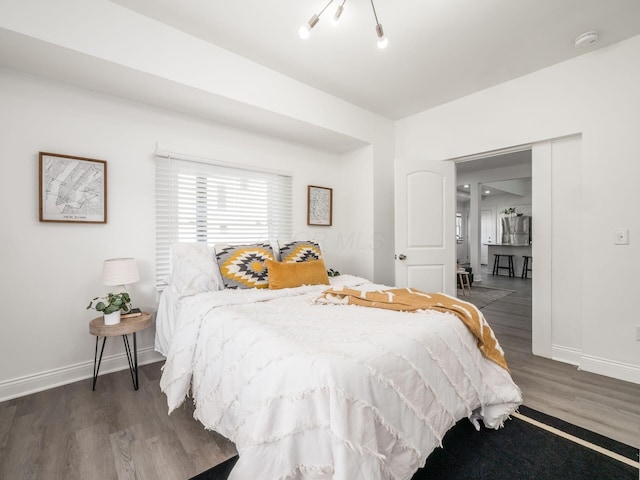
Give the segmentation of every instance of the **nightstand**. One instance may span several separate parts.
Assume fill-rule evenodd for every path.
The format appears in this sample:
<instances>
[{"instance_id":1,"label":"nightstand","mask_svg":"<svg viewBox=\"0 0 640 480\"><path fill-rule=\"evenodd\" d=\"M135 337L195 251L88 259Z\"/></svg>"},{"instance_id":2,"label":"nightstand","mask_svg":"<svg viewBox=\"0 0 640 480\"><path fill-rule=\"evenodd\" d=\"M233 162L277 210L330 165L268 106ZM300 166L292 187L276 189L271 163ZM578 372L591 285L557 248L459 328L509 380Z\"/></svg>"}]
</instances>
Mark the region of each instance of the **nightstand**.
<instances>
[{"instance_id":1,"label":"nightstand","mask_svg":"<svg viewBox=\"0 0 640 480\"><path fill-rule=\"evenodd\" d=\"M121 335L123 339L133 383L134 389L138 390L139 385L138 380L138 371L137 350L136 333L149 327L152 323L152 315L148 313L144 313L135 317L123 318L119 324L113 325L105 325L103 316L93 319L89 324L89 333L96 336L96 342L94 358L94 368L92 389L95 390L98 375L103 353L107 337L117 336ZM98 359L98 345L100 337L104 338ZM132 350L127 336L131 334L133 338L133 348Z\"/></svg>"}]
</instances>

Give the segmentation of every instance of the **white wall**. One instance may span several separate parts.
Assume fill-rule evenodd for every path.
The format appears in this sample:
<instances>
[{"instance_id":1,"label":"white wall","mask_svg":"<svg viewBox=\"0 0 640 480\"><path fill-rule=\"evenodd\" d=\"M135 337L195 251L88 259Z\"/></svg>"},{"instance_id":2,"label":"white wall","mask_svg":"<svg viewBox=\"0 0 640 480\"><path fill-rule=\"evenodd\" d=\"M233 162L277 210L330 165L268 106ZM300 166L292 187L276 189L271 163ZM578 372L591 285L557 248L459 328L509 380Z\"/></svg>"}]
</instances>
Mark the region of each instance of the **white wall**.
<instances>
[{"instance_id":1,"label":"white wall","mask_svg":"<svg viewBox=\"0 0 640 480\"><path fill-rule=\"evenodd\" d=\"M340 193L340 202L337 214L342 216L345 227L338 234L334 247L337 252L342 252L341 261L343 272L357 272L365 278L374 279L374 262L376 235L374 228L374 218L367 213L372 209L365 203L374 197L372 146L367 146L341 156L342 174Z\"/></svg>"},{"instance_id":2,"label":"white wall","mask_svg":"<svg viewBox=\"0 0 640 480\"><path fill-rule=\"evenodd\" d=\"M0 340L0 399L85 376L91 371L93 348L85 323L93 314L82 310L89 299L104 291L98 280L104 257L136 256L143 280L131 288L141 305L150 309L156 304L152 284L154 265L154 227L153 153L156 142L194 148L207 157L250 165L269 166L294 173L296 236L321 240L330 267L392 284L393 276L392 162L394 151L393 122L251 61L106 0L59 0L53 4L45 0L10 0L0 3L0 65L55 80L51 81L0 69L2 119L0 200L11 206L0 239L7 287L1 292L7 318L20 318ZM44 151L108 160L109 221L107 225L60 225L37 222L37 152ZM306 226L306 186L310 184L334 188L334 225L329 228ZM113 340L104 355L117 355L103 363L103 371L124 366L120 346ZM142 362L156 358L150 350L153 331L141 335ZM32 308L24 321L24 304ZM65 307L48 306L62 302Z\"/></svg>"},{"instance_id":3,"label":"white wall","mask_svg":"<svg viewBox=\"0 0 640 480\"><path fill-rule=\"evenodd\" d=\"M157 142L194 148L214 159L287 171L294 175L294 231L298 235L322 236L328 265L342 271L347 268L357 275L369 276L373 270L371 249L343 242L345 232L358 234L367 239L373 235L372 195L373 157L366 150L343 156L326 153L276 139L230 128L6 69L0 69L0 132L0 203L4 206L0 239L2 274L0 296L3 307L0 341L0 399L90 376L93 363L94 339L88 332L88 321L97 314L84 309L90 299L108 290L100 281L102 260L113 257L131 256L137 259L142 281L130 287L135 303L152 311L157 303L154 284L155 233L155 168L153 154ZM108 223L104 225L42 223L38 221L38 151L102 159L108 162ZM334 227L312 227L306 225L306 190L308 183L334 188ZM108 341L102 371L125 366L122 341L116 337ZM152 328L139 335L140 361L144 362L159 358L152 352L153 332ZM362 189L349 180L356 169L364 179Z\"/></svg>"},{"instance_id":4,"label":"white wall","mask_svg":"<svg viewBox=\"0 0 640 480\"><path fill-rule=\"evenodd\" d=\"M586 233L583 228L584 206L580 164L582 139L573 137L560 139L552 142L552 151L551 174L552 182L550 194L552 198L551 227L553 239L551 254L551 284L558 287L552 290L551 305L554 320L559 317L563 321L553 321L551 327L552 350L554 358L579 365L581 361L583 334L584 305L581 300L584 292L583 285L583 277L596 274L585 259L583 247ZM563 161L552 161L559 156ZM567 298L577 301L567 302ZM561 182L554 181L561 178Z\"/></svg>"},{"instance_id":5,"label":"white wall","mask_svg":"<svg viewBox=\"0 0 640 480\"><path fill-rule=\"evenodd\" d=\"M522 213L525 215L531 215L531 193L522 196L510 194L504 194L485 197L480 203L481 208L495 207L498 214L505 209L511 207L516 207L518 213Z\"/></svg>"},{"instance_id":6,"label":"white wall","mask_svg":"<svg viewBox=\"0 0 640 480\"><path fill-rule=\"evenodd\" d=\"M0 3L0 64L138 101L229 123L314 145L343 153L357 147L372 146L367 152L372 157L374 196L366 215L372 215L376 236L373 255L373 272L378 282L393 282L393 182L394 126L392 121L200 39L158 22L107 0L29 0L6 0ZM339 150L329 142L350 146Z\"/></svg>"},{"instance_id":7,"label":"white wall","mask_svg":"<svg viewBox=\"0 0 640 480\"><path fill-rule=\"evenodd\" d=\"M579 295L574 300L581 305L581 329L573 333L572 344L580 345L579 358L582 369L640 383L640 343L634 339L638 316L629 311L629 302L637 293L637 280L634 266L640 264L640 243L634 239L640 231L640 216L635 205L627 201L640 175L639 148L640 112L640 36L628 40L396 122L396 148L398 157L410 159L415 158L448 159L580 133L582 137L578 172L554 169L555 180L579 186L583 200L581 224L576 234L582 241L576 261L585 266ZM629 228L631 245L613 246L613 232L621 228ZM571 240L554 231L552 235L554 244L567 245ZM562 285L554 284L553 297L562 298L565 293ZM562 274L568 278L571 272L563 269Z\"/></svg>"},{"instance_id":8,"label":"white wall","mask_svg":"<svg viewBox=\"0 0 640 480\"><path fill-rule=\"evenodd\" d=\"M83 61L82 57L98 59L113 65L117 65L217 96L335 131L369 142L373 141L375 128L381 124L391 125L390 121L320 90L314 88L208 42L161 23L107 0L28 0L4 0L0 5L0 27L47 44L75 52L78 64Z\"/></svg>"},{"instance_id":9,"label":"white wall","mask_svg":"<svg viewBox=\"0 0 640 480\"><path fill-rule=\"evenodd\" d=\"M394 207L394 165L393 161L395 146L393 139L388 140L385 125L377 125L376 141L372 142L374 159L373 193L374 229L374 278L377 283L388 285L395 285L395 263L394 258L395 236ZM354 183L358 183L361 181L355 178Z\"/></svg>"}]
</instances>

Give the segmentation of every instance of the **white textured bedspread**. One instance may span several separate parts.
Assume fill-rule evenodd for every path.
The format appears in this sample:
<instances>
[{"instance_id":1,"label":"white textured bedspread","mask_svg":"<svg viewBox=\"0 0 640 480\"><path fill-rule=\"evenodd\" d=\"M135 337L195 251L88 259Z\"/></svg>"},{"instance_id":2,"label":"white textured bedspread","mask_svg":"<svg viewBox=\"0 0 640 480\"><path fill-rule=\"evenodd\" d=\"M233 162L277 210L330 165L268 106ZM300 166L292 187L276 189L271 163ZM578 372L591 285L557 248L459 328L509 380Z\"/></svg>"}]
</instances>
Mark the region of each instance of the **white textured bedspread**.
<instances>
[{"instance_id":1,"label":"white textured bedspread","mask_svg":"<svg viewBox=\"0 0 640 480\"><path fill-rule=\"evenodd\" d=\"M173 338L161 380L161 389L166 393L170 412L183 402L191 388L196 407L195 416L206 428L215 430L235 442L240 457L229 480L322 479L349 480L410 479L453 424L463 417L481 416L487 426L497 428L521 402L521 393L506 370L482 356L470 331L454 315L436 312L397 312L345 305L320 305L312 303L327 286L277 290L244 290L213 292L182 299ZM355 287L365 280L345 275L332 283ZM378 289L382 286L371 285L357 288Z\"/></svg>"}]
</instances>

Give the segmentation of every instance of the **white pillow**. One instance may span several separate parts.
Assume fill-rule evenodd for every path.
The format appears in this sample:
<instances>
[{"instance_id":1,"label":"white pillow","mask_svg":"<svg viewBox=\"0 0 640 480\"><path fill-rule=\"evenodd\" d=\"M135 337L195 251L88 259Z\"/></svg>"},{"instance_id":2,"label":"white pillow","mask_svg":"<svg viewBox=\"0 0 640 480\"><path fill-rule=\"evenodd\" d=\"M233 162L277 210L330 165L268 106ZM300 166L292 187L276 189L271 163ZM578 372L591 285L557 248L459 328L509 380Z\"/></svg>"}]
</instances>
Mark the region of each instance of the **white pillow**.
<instances>
[{"instance_id":1,"label":"white pillow","mask_svg":"<svg viewBox=\"0 0 640 480\"><path fill-rule=\"evenodd\" d=\"M194 295L203 292L220 290L224 287L219 268L215 258L215 253L213 248L204 243L174 243L171 247L171 266L170 283L180 296Z\"/></svg>"}]
</instances>

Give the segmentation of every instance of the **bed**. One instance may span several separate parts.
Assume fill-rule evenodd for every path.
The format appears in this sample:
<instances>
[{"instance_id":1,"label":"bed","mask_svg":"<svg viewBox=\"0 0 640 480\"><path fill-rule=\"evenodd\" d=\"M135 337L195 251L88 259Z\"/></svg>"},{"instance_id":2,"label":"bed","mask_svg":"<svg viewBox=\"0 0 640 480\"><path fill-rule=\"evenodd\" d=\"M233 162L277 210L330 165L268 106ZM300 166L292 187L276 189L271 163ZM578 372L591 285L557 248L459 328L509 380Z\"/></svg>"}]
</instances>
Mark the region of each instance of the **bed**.
<instances>
[{"instance_id":1,"label":"bed","mask_svg":"<svg viewBox=\"0 0 640 480\"><path fill-rule=\"evenodd\" d=\"M521 394L507 370L485 356L477 346L478 340L455 315L438 311L403 312L345 304L328 304L318 301L327 288L352 288L364 293L389 289L355 276L343 275L330 279L331 285L309 285L278 289L243 288L184 292L173 285L163 291L157 318L156 349L167 356L160 384L171 412L191 395L195 406L194 417L208 429L214 430L233 441L240 455L229 480L262 479L342 479L346 480L409 479L439 445L446 431L465 416L477 425L482 421L488 428L498 428L521 403Z\"/></svg>"}]
</instances>

